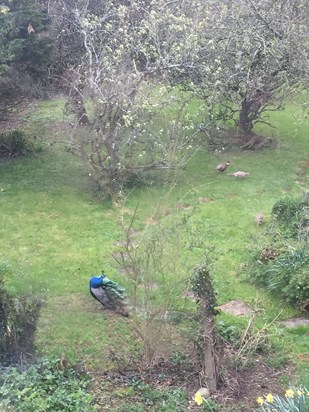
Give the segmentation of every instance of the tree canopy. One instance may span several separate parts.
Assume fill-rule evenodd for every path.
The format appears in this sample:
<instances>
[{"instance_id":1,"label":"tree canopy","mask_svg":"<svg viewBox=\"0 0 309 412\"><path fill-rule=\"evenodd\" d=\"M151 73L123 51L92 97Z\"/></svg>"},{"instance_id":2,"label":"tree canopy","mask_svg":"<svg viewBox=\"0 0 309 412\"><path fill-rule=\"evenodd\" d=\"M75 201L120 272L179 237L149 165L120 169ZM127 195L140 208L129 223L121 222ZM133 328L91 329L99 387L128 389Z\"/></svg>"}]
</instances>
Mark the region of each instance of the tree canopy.
<instances>
[{"instance_id":1,"label":"tree canopy","mask_svg":"<svg viewBox=\"0 0 309 412\"><path fill-rule=\"evenodd\" d=\"M113 197L120 192L130 178L152 169L174 167L186 158L193 138L202 130L209 136L224 134L228 127L229 138L236 136L240 145L247 148L251 146L255 136L253 129L256 122L267 121L267 111L280 109L288 96L307 87L309 76L308 70L309 46L307 38L309 7L307 0L260 0L198 1L132 0L128 2L105 0L48 1L32 0L5 0L0 7L0 88L2 112L44 81L51 81L68 99L67 109L76 117L69 144L71 150L81 156L87 163L91 177ZM204 114L197 120L185 113L186 99L198 98L202 101L199 110Z\"/></svg>"},{"instance_id":2,"label":"tree canopy","mask_svg":"<svg viewBox=\"0 0 309 412\"><path fill-rule=\"evenodd\" d=\"M305 0L277 0L238 1L219 2L215 0L208 2L201 14L198 32L198 58L194 61L193 69L187 72L183 86L205 100L207 108L204 123L216 127L232 120L239 135L244 142L251 139L255 122L263 121L263 115L267 110L280 109L288 96L308 87L308 70L309 48L307 35L308 29L309 3ZM176 72L175 81L179 81Z\"/></svg>"}]
</instances>

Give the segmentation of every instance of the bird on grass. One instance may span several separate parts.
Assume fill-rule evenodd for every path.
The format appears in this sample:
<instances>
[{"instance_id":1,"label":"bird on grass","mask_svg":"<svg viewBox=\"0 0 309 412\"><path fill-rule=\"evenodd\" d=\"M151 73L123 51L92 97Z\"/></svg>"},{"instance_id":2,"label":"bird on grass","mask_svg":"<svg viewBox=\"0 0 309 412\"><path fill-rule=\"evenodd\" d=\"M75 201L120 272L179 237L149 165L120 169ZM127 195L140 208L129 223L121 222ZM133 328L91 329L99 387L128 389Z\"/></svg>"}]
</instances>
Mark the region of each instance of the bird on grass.
<instances>
[{"instance_id":1,"label":"bird on grass","mask_svg":"<svg viewBox=\"0 0 309 412\"><path fill-rule=\"evenodd\" d=\"M237 178L243 178L249 175L249 172L239 171L236 172L227 174L230 176L233 176Z\"/></svg>"},{"instance_id":2,"label":"bird on grass","mask_svg":"<svg viewBox=\"0 0 309 412\"><path fill-rule=\"evenodd\" d=\"M264 220L265 216L263 212L261 212L257 214L255 219L256 221L256 225L258 226L262 224Z\"/></svg>"},{"instance_id":3,"label":"bird on grass","mask_svg":"<svg viewBox=\"0 0 309 412\"><path fill-rule=\"evenodd\" d=\"M227 162L219 164L216 166L216 170L220 172L224 172L228 167L230 165L230 161L228 160Z\"/></svg>"}]
</instances>

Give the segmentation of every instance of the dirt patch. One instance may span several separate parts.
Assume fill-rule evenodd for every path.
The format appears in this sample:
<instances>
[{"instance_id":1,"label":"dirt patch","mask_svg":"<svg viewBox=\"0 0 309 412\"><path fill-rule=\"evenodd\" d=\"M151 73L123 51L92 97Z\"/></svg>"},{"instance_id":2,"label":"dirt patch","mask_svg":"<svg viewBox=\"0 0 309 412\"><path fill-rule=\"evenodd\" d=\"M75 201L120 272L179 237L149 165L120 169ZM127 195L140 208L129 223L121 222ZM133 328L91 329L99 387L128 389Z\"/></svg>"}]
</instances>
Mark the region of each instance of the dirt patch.
<instances>
[{"instance_id":1,"label":"dirt patch","mask_svg":"<svg viewBox=\"0 0 309 412\"><path fill-rule=\"evenodd\" d=\"M239 198L240 196L236 194L230 193L231 194L226 194L224 197L232 199L235 198Z\"/></svg>"},{"instance_id":2,"label":"dirt patch","mask_svg":"<svg viewBox=\"0 0 309 412\"><path fill-rule=\"evenodd\" d=\"M230 411L252 412L253 410L257 410L257 404L256 399L260 396L264 396L270 393L284 395L286 388L281 386L280 381L280 376L290 375L294 371L289 365L281 369L268 366L262 357L253 358L250 364L244 369L237 370L234 363L230 361L233 357L233 351L229 352L225 350L225 358L223 362L226 373L224 377L224 381L218 391L211 397L218 403ZM224 411L223 407L221 410Z\"/></svg>"},{"instance_id":3,"label":"dirt patch","mask_svg":"<svg viewBox=\"0 0 309 412\"><path fill-rule=\"evenodd\" d=\"M180 203L176 205L175 208L178 209L188 209L192 208L192 205L185 203Z\"/></svg>"},{"instance_id":4,"label":"dirt patch","mask_svg":"<svg viewBox=\"0 0 309 412\"><path fill-rule=\"evenodd\" d=\"M301 185L305 185L306 183L307 174L309 166L309 161L307 160L303 160L299 161L295 171L296 179L296 183Z\"/></svg>"},{"instance_id":5,"label":"dirt patch","mask_svg":"<svg viewBox=\"0 0 309 412\"><path fill-rule=\"evenodd\" d=\"M239 300L234 300L218 307L223 312L232 314L236 316L249 316L254 314L255 312L250 306Z\"/></svg>"},{"instance_id":6,"label":"dirt patch","mask_svg":"<svg viewBox=\"0 0 309 412\"><path fill-rule=\"evenodd\" d=\"M147 225L157 225L159 223L158 220L157 220L153 218L148 218L150 219L146 219L144 223Z\"/></svg>"},{"instance_id":7,"label":"dirt patch","mask_svg":"<svg viewBox=\"0 0 309 412\"><path fill-rule=\"evenodd\" d=\"M284 326L290 328L294 328L302 326L306 326L309 327L309 319L301 318L293 318L283 321L279 322Z\"/></svg>"},{"instance_id":8,"label":"dirt patch","mask_svg":"<svg viewBox=\"0 0 309 412\"><path fill-rule=\"evenodd\" d=\"M139 391L139 386L149 385L150 389L166 393L182 388L187 394L187 410L193 412L202 410L193 400L194 395L200 387L200 378L197 364L185 367L178 368L162 359L157 365L145 371L137 370L98 372L91 373L93 380L91 391L93 394L97 412L107 412L114 407L120 411L127 410L128 404L140 405L141 410L156 410L147 408L147 400L143 399ZM286 388L279 384L280 376L289 375L292 370L287 368L281 369L270 367L263 362L263 358L252 359L250 366L243 370L237 369L233 360L234 354L226 350L221 363L224 369L224 375L219 385L218 390L211 395L211 399L222 406L220 411L234 411L251 412L257 408L256 400L258 396L264 396L269 393L284 394Z\"/></svg>"},{"instance_id":9,"label":"dirt patch","mask_svg":"<svg viewBox=\"0 0 309 412\"><path fill-rule=\"evenodd\" d=\"M166 209L163 209L161 213L161 216L165 217L169 215L170 214L170 210Z\"/></svg>"},{"instance_id":10,"label":"dirt patch","mask_svg":"<svg viewBox=\"0 0 309 412\"><path fill-rule=\"evenodd\" d=\"M295 174L300 177L303 177L306 173L306 171L302 169L300 169L296 171Z\"/></svg>"},{"instance_id":11,"label":"dirt patch","mask_svg":"<svg viewBox=\"0 0 309 412\"><path fill-rule=\"evenodd\" d=\"M201 203L208 203L213 202L213 199L212 199L208 197L201 197L197 200Z\"/></svg>"}]
</instances>

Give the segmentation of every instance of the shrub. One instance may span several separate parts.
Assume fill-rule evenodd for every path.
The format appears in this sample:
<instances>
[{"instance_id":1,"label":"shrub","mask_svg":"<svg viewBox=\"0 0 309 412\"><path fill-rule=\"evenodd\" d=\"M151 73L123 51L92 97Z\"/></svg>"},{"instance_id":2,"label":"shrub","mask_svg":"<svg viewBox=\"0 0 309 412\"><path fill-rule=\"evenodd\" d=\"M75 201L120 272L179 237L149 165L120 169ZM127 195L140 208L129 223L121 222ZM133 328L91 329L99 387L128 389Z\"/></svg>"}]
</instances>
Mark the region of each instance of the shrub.
<instances>
[{"instance_id":1,"label":"shrub","mask_svg":"<svg viewBox=\"0 0 309 412\"><path fill-rule=\"evenodd\" d=\"M304 196L296 198L288 198L282 199L275 203L272 209L272 213L281 230L287 237L306 238L308 237L308 233L306 229L309 227L309 195L307 192Z\"/></svg>"},{"instance_id":2,"label":"shrub","mask_svg":"<svg viewBox=\"0 0 309 412\"><path fill-rule=\"evenodd\" d=\"M295 198L290 198L279 200L273 207L272 212L273 218L268 226L263 240L263 244L259 246L258 251L253 254L252 261L249 269L250 275L250 280L267 288L267 289L280 295L291 304L304 308L308 305L309 299L309 279L308 275L309 255L308 241L309 229L309 195L305 194L303 197Z\"/></svg>"},{"instance_id":3,"label":"shrub","mask_svg":"<svg viewBox=\"0 0 309 412\"><path fill-rule=\"evenodd\" d=\"M139 394L143 408L139 402L135 405L129 405L126 411L134 412L138 412L152 409L151 408L155 407L155 411L160 412L183 412L187 411L187 395L184 389L180 389L160 390L152 388L151 386L147 384L140 383L136 386L135 391Z\"/></svg>"},{"instance_id":4,"label":"shrub","mask_svg":"<svg viewBox=\"0 0 309 412\"><path fill-rule=\"evenodd\" d=\"M220 320L217 324L217 330L220 336L224 341L229 342L232 346L237 347L239 346L241 338L239 329L234 325L228 325L222 320Z\"/></svg>"},{"instance_id":5,"label":"shrub","mask_svg":"<svg viewBox=\"0 0 309 412\"><path fill-rule=\"evenodd\" d=\"M32 351L33 339L34 334L41 304L41 300L34 296L26 296L14 297L5 290L4 283L5 276L8 272L8 266L1 264L0 267L0 348L0 364L7 365L15 362L25 353L29 353Z\"/></svg>"},{"instance_id":6,"label":"shrub","mask_svg":"<svg viewBox=\"0 0 309 412\"><path fill-rule=\"evenodd\" d=\"M39 148L35 145L34 145L33 141L24 131L20 130L11 130L0 133L0 157L9 157L7 158L24 156L30 154L39 150Z\"/></svg>"},{"instance_id":7,"label":"shrub","mask_svg":"<svg viewBox=\"0 0 309 412\"><path fill-rule=\"evenodd\" d=\"M309 250L304 245L300 244L297 249L291 250L282 254L271 260L264 261L262 260L258 260L253 263L250 271L251 281L264 286L270 291L275 293L282 297L292 305L301 306L307 302L309 302L309 280L308 276L309 254Z\"/></svg>"},{"instance_id":8,"label":"shrub","mask_svg":"<svg viewBox=\"0 0 309 412\"><path fill-rule=\"evenodd\" d=\"M57 411L91 412L95 410L91 405L91 396L87 393L87 389L90 382L89 376L84 373L78 372L73 368L68 368L61 371L58 366L60 360L47 360L45 359L23 371L15 368L8 368L0 377L0 397L2 401L0 405L1 410L5 410L17 412L59 412Z\"/></svg>"}]
</instances>

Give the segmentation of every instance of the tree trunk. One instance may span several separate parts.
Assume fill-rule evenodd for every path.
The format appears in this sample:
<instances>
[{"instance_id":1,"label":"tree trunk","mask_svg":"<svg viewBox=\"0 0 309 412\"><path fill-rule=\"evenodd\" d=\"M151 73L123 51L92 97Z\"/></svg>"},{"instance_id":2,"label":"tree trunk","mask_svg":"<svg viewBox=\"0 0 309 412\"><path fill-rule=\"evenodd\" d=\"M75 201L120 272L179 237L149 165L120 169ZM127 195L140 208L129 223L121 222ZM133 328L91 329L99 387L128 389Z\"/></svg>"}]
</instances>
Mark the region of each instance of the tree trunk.
<instances>
[{"instance_id":1,"label":"tree trunk","mask_svg":"<svg viewBox=\"0 0 309 412\"><path fill-rule=\"evenodd\" d=\"M203 329L202 333L203 341L203 350L204 354L203 371L207 385L211 393L217 389L218 377L218 371L215 346L216 343L214 331L214 317L210 315L204 317L203 322Z\"/></svg>"},{"instance_id":2,"label":"tree trunk","mask_svg":"<svg viewBox=\"0 0 309 412\"><path fill-rule=\"evenodd\" d=\"M89 125L89 121L86 110L84 105L83 92L83 85L79 83L78 85L73 86L70 93L71 107L72 112L76 115L77 119L79 125Z\"/></svg>"},{"instance_id":3,"label":"tree trunk","mask_svg":"<svg viewBox=\"0 0 309 412\"><path fill-rule=\"evenodd\" d=\"M242 101L239 116L238 128L240 135L242 138L243 142L247 142L251 139L254 134L253 129L254 125L254 121L258 119L260 115L260 110L261 106L260 97L256 96L257 97L250 99L252 100L247 100L246 98Z\"/></svg>"},{"instance_id":4,"label":"tree trunk","mask_svg":"<svg viewBox=\"0 0 309 412\"><path fill-rule=\"evenodd\" d=\"M72 102L73 110L77 117L78 123L80 125L89 125L89 121L84 104L81 98L78 94L74 94L74 96L72 96Z\"/></svg>"}]
</instances>

